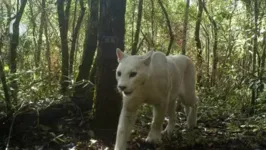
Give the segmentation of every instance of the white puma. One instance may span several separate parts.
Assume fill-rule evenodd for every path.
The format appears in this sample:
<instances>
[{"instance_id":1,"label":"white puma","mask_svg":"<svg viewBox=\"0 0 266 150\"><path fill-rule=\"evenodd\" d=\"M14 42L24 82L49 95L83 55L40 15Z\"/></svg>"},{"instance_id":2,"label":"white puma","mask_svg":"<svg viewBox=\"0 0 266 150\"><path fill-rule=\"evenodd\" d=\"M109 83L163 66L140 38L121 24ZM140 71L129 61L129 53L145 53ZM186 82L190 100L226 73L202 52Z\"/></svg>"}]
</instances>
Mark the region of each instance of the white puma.
<instances>
[{"instance_id":1,"label":"white puma","mask_svg":"<svg viewBox=\"0 0 266 150\"><path fill-rule=\"evenodd\" d=\"M197 111L198 99L195 93L195 68L193 63L188 57L183 55L167 56L163 53L150 51L144 56L140 56L134 55L130 56L124 53L118 48L116 52L119 64L116 70L117 87L123 96L123 105L119 120L116 137L115 150L126 150L127 144L130 134L135 122L137 109L143 104L145 103L153 105L153 117L151 129L146 140L147 142L160 143L161 139L162 124L166 113L170 119L166 128L163 132L169 135L173 131L176 119L175 113L176 101L178 98L184 106L187 117L187 124L189 128L194 127L197 121Z\"/></svg>"}]
</instances>

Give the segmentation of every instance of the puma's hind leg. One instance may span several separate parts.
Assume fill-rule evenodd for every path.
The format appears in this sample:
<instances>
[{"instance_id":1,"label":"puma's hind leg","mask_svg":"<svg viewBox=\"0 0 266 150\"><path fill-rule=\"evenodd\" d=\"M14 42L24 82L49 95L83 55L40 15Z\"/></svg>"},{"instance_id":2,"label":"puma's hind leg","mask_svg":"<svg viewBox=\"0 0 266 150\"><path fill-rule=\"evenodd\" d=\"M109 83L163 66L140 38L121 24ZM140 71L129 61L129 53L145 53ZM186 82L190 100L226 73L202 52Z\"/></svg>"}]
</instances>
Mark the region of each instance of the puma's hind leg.
<instances>
[{"instance_id":1,"label":"puma's hind leg","mask_svg":"<svg viewBox=\"0 0 266 150\"><path fill-rule=\"evenodd\" d=\"M190 107L185 105L184 108L185 115L188 117L190 113L190 109L191 111Z\"/></svg>"},{"instance_id":2,"label":"puma's hind leg","mask_svg":"<svg viewBox=\"0 0 266 150\"><path fill-rule=\"evenodd\" d=\"M196 126L197 122L197 116L198 98L196 96L188 95L184 96L186 95L180 95L180 98L184 106L184 110L187 118L187 124L188 128L192 128Z\"/></svg>"},{"instance_id":3,"label":"puma's hind leg","mask_svg":"<svg viewBox=\"0 0 266 150\"><path fill-rule=\"evenodd\" d=\"M197 104L198 99L199 98L195 97L195 103L189 106L185 106L185 110L187 117L187 122L188 128L192 128L196 126L197 122L197 112L198 102Z\"/></svg>"},{"instance_id":4,"label":"puma's hind leg","mask_svg":"<svg viewBox=\"0 0 266 150\"><path fill-rule=\"evenodd\" d=\"M197 115L198 105L197 101L198 103L198 99L199 98L195 97L196 101L195 99L196 103L190 107L190 111L188 116L187 119L188 128L192 128L196 126L197 122Z\"/></svg>"}]
</instances>

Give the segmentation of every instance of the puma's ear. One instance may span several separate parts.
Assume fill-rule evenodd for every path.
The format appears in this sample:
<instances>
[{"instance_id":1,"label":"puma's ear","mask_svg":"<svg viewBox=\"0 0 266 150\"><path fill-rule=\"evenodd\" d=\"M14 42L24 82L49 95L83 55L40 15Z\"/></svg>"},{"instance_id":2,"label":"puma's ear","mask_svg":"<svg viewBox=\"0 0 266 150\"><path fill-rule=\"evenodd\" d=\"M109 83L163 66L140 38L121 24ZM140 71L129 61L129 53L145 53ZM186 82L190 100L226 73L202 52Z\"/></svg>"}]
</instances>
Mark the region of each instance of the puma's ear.
<instances>
[{"instance_id":1,"label":"puma's ear","mask_svg":"<svg viewBox=\"0 0 266 150\"><path fill-rule=\"evenodd\" d=\"M144 64L148 66L149 65L151 61L151 57L154 51L152 50L148 52L144 57L145 57L144 60Z\"/></svg>"},{"instance_id":2,"label":"puma's ear","mask_svg":"<svg viewBox=\"0 0 266 150\"><path fill-rule=\"evenodd\" d=\"M119 62L127 56L124 52L123 54L123 51L121 49L117 48L116 50L117 60Z\"/></svg>"}]
</instances>

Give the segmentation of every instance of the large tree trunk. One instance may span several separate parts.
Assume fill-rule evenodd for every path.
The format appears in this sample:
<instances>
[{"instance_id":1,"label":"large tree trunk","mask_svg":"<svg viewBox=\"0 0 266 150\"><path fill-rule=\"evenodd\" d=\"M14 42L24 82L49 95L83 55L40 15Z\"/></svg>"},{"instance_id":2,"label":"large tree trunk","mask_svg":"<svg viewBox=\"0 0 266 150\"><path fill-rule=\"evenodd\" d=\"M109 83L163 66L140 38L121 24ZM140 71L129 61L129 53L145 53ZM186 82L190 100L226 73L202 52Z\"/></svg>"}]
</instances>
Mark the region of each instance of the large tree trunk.
<instances>
[{"instance_id":1,"label":"large tree trunk","mask_svg":"<svg viewBox=\"0 0 266 150\"><path fill-rule=\"evenodd\" d=\"M257 70L256 65L256 57L258 49L258 19L259 13L258 0L253 1L255 2L254 9L254 27L255 25L254 34L253 51L252 66L252 70L253 76L257 76L256 74ZM255 86L253 86L252 90L252 94L251 105L254 106L257 96Z\"/></svg>"},{"instance_id":2,"label":"large tree trunk","mask_svg":"<svg viewBox=\"0 0 266 150\"><path fill-rule=\"evenodd\" d=\"M116 48L124 49L125 20L126 0L101 0L100 7L100 34L98 54L97 69L96 77L97 75L96 84L96 100L95 109L96 107L95 122L96 134L101 135L110 133L115 139L115 133L117 128L118 120L121 108L121 98L120 94L116 91L116 84L115 71L118 64L116 56ZM106 119L108 119L108 123L106 123Z\"/></svg>"},{"instance_id":3,"label":"large tree trunk","mask_svg":"<svg viewBox=\"0 0 266 150\"><path fill-rule=\"evenodd\" d=\"M197 51L197 69L198 67L197 72L198 72L197 75L197 82L201 87L202 71L202 65L203 61L202 54L202 48L200 38L200 28L202 16L203 8L203 2L202 0L198 0L198 11L196 24L195 29L195 39Z\"/></svg>"},{"instance_id":4,"label":"large tree trunk","mask_svg":"<svg viewBox=\"0 0 266 150\"><path fill-rule=\"evenodd\" d=\"M6 110L7 115L10 111L11 112L12 107L10 95L10 88L8 86L6 78L6 75L4 71L4 62L1 60L4 58L0 57L0 77L2 84L5 99L6 109ZM4 0L4 4L6 8L7 12L7 20L6 27L4 31L4 33L0 34L0 56L2 56L2 49L4 45L4 42L7 38L9 34L9 27L11 19L11 8L9 4L5 1Z\"/></svg>"},{"instance_id":5,"label":"large tree trunk","mask_svg":"<svg viewBox=\"0 0 266 150\"><path fill-rule=\"evenodd\" d=\"M263 92L264 88L263 82L263 78L265 69L265 65L266 53L266 32L264 32L263 37L262 53L261 59L262 59L260 66L260 76L259 74L260 82L260 92Z\"/></svg>"},{"instance_id":6,"label":"large tree trunk","mask_svg":"<svg viewBox=\"0 0 266 150\"><path fill-rule=\"evenodd\" d=\"M137 49L138 45L139 37L141 25L142 16L143 4L143 0L139 0L138 11L136 30L135 34L134 41L132 48L132 50L131 54L134 55L137 53Z\"/></svg>"},{"instance_id":7,"label":"large tree trunk","mask_svg":"<svg viewBox=\"0 0 266 150\"><path fill-rule=\"evenodd\" d=\"M84 42L84 46L82 59L81 63L79 67L79 72L76 80L77 86L75 87L75 91L73 97L78 100L76 101L79 103L78 101L85 100L91 104L88 105L89 109L92 107L92 103L93 91L91 91L92 86L86 82L84 82L89 80L90 69L91 70L97 45L98 21L99 1L100 0L88 0L88 3L90 7L90 14L87 25L86 34Z\"/></svg>"},{"instance_id":8,"label":"large tree trunk","mask_svg":"<svg viewBox=\"0 0 266 150\"><path fill-rule=\"evenodd\" d=\"M26 6L27 0L21 0L21 4L19 9L16 15L14 24L13 25L13 34L11 35L10 46L10 63L9 61L10 68L10 72L13 74L15 74L17 70L17 60L16 62L17 56L17 47L19 43L19 24L23 14L25 6ZM17 102L17 94L18 88L17 83L15 79L10 79L12 80L11 83L10 87L14 90L11 91L11 96L14 103L16 104Z\"/></svg>"},{"instance_id":9,"label":"large tree trunk","mask_svg":"<svg viewBox=\"0 0 266 150\"><path fill-rule=\"evenodd\" d=\"M168 14L161 0L158 0L158 2L161 8L166 19L167 24L169 33L170 39L168 47L166 54L167 55L169 55L171 50L174 39L174 35L172 29L169 17L168 18Z\"/></svg>"},{"instance_id":10,"label":"large tree trunk","mask_svg":"<svg viewBox=\"0 0 266 150\"><path fill-rule=\"evenodd\" d=\"M81 25L85 12L85 8L83 2L83 0L80 0L79 2L81 10L75 27L75 20L74 18L73 25L72 40L70 54L70 75L74 75L71 73L73 73L74 57L75 50L78 37L79 31L81 27ZM75 6L75 13L76 11L76 4ZM77 4L77 1L76 2Z\"/></svg>"},{"instance_id":11,"label":"large tree trunk","mask_svg":"<svg viewBox=\"0 0 266 150\"><path fill-rule=\"evenodd\" d=\"M185 55L186 53L186 49L187 37L187 33L188 19L189 10L190 0L187 0L186 5L184 19L183 31L183 35L182 50L182 54Z\"/></svg>"},{"instance_id":12,"label":"large tree trunk","mask_svg":"<svg viewBox=\"0 0 266 150\"><path fill-rule=\"evenodd\" d=\"M69 84L69 60L68 41L68 22L69 12L71 1L72 0L68 0L67 3L66 10L64 10L64 4L65 0L57 0L58 21L59 23L60 32L61 44L62 59L61 76L61 91L64 96L67 92L67 91Z\"/></svg>"}]
</instances>

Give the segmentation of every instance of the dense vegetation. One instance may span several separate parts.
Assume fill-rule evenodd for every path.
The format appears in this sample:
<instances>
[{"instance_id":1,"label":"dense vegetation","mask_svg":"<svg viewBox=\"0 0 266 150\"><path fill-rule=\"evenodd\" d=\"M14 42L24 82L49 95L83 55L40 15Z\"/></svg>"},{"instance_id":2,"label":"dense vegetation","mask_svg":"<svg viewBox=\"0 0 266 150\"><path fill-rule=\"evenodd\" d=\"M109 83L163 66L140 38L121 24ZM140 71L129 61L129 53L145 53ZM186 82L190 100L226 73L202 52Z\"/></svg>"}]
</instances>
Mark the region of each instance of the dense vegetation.
<instances>
[{"instance_id":1,"label":"dense vegetation","mask_svg":"<svg viewBox=\"0 0 266 150\"><path fill-rule=\"evenodd\" d=\"M179 108L179 117L175 132L171 139L164 139L163 145L149 145L141 140L147 134L151 118L151 110L149 106L144 106L139 112L139 116L129 145L129 149L152 149L156 148L167 149L266 149L266 93L265 89L266 77L265 71L266 47L266 0L229 0L225 1L185 0L74 0L2 0L0 4L0 73L1 82L0 91L0 120L1 138L0 149L15 147L50 149L68 148L75 147L79 149L99 149L107 147L113 147L118 118L121 106L121 98L115 88L116 84L114 71L117 65L115 50L118 47L130 54L143 54L151 49L164 52L166 54L186 54L195 62L197 69L197 91L200 98L198 127L192 131L187 130L184 124L184 112Z\"/></svg>"}]
</instances>

